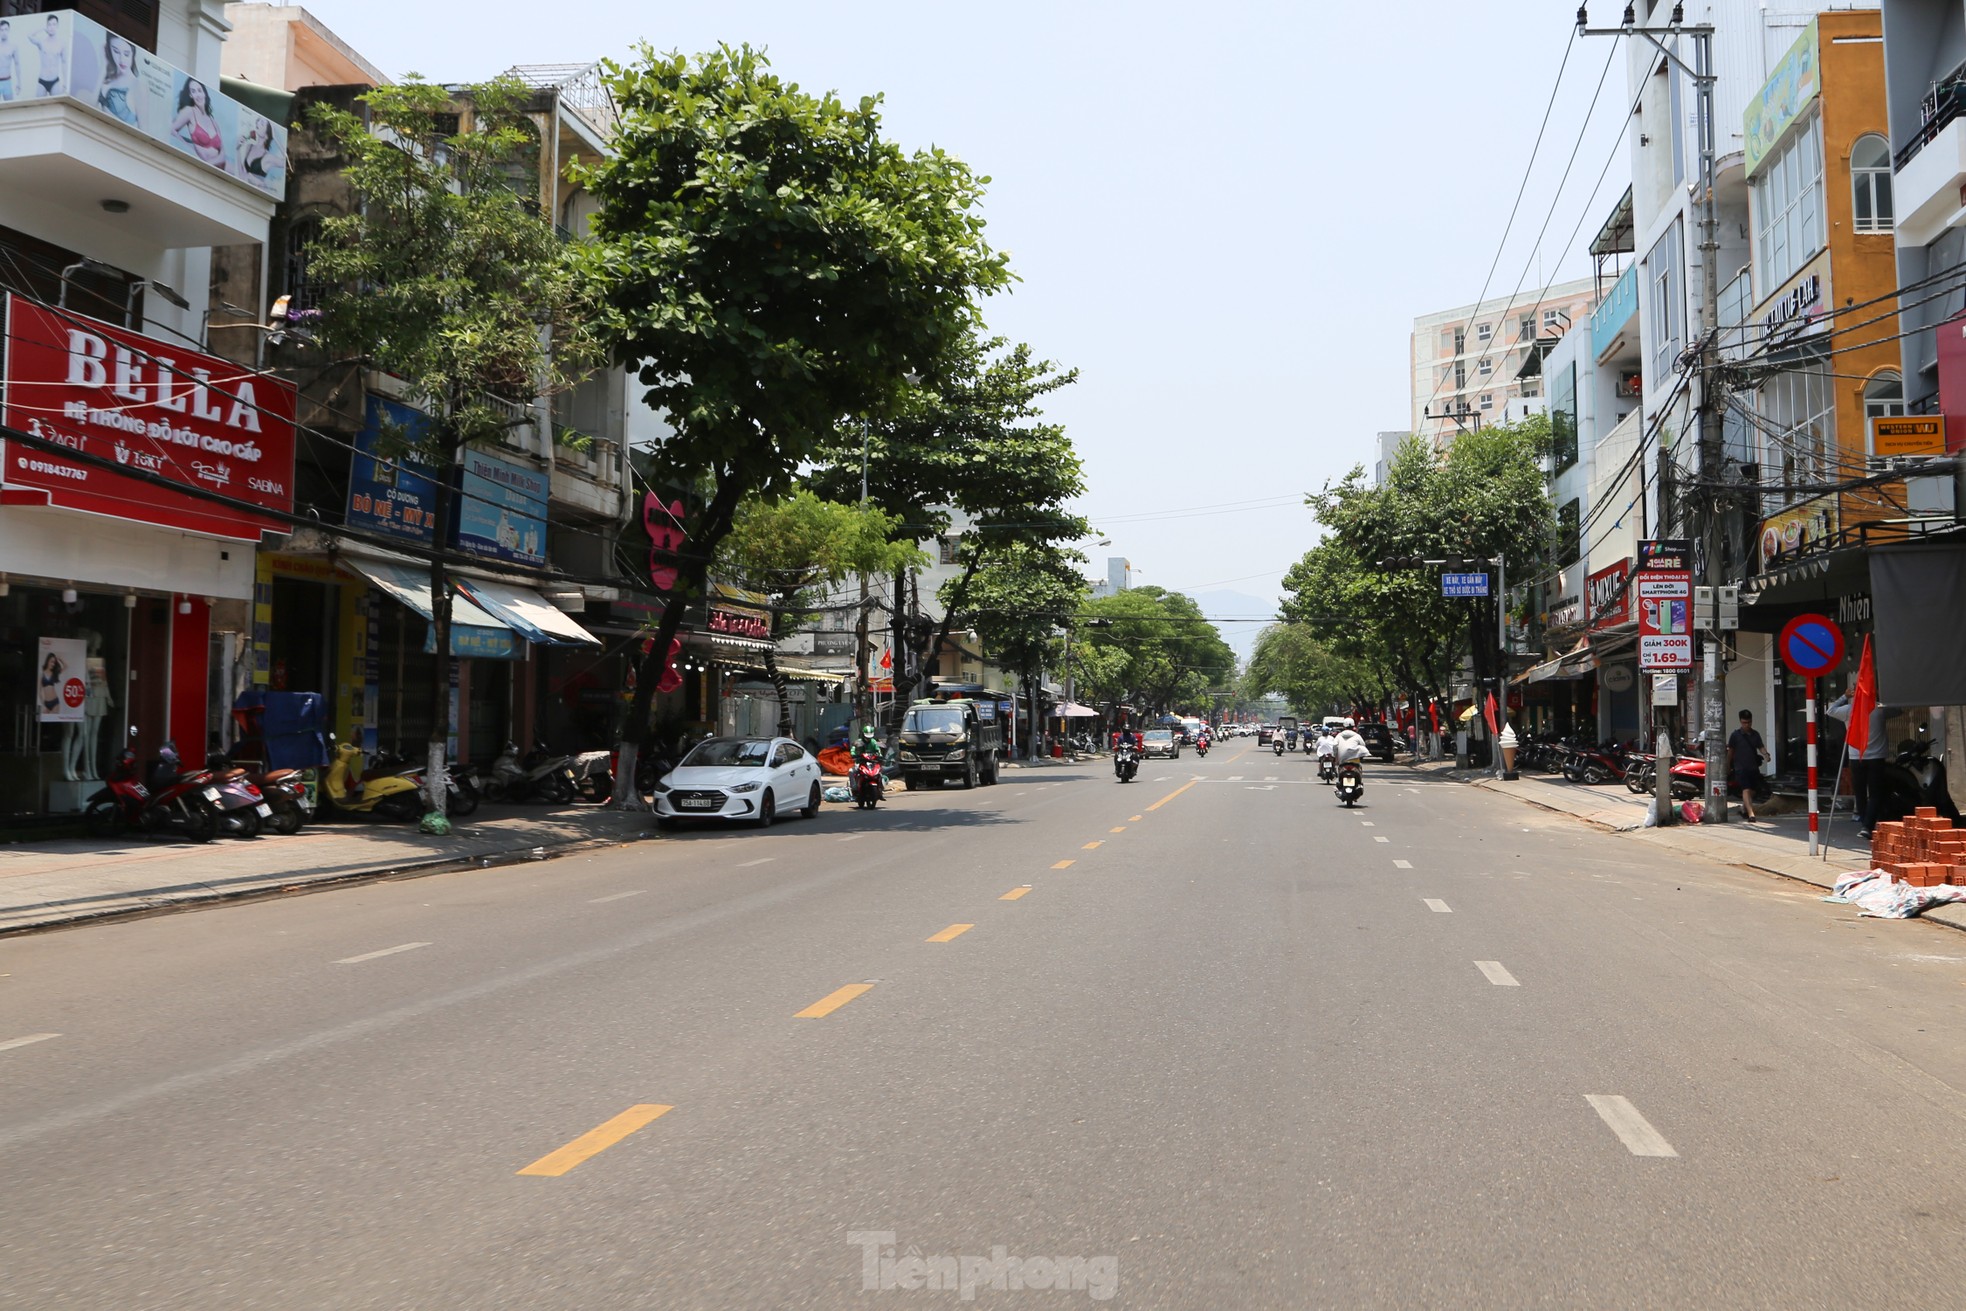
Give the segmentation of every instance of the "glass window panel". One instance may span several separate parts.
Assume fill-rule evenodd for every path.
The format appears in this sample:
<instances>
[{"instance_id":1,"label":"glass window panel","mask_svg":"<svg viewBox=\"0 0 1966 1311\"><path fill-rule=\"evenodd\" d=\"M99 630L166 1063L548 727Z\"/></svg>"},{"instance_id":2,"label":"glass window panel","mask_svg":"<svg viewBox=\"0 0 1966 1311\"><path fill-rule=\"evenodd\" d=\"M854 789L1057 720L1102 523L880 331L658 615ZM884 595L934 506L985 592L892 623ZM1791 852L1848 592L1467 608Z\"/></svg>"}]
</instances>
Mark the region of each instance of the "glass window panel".
<instances>
[{"instance_id":1,"label":"glass window panel","mask_svg":"<svg viewBox=\"0 0 1966 1311\"><path fill-rule=\"evenodd\" d=\"M1892 195L1892 174L1887 171L1880 171L1872 175L1876 196L1875 210L1880 226L1891 226L1894 221L1894 213Z\"/></svg>"}]
</instances>

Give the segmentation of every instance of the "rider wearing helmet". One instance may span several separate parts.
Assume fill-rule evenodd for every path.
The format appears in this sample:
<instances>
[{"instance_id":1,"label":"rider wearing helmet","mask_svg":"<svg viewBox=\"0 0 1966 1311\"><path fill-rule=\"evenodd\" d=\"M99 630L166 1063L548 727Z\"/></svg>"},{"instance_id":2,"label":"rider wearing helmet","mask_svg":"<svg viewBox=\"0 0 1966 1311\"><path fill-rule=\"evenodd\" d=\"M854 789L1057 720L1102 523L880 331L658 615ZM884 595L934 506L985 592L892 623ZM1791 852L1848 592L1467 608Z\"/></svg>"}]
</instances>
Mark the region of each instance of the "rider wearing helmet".
<instances>
[{"instance_id":1,"label":"rider wearing helmet","mask_svg":"<svg viewBox=\"0 0 1966 1311\"><path fill-rule=\"evenodd\" d=\"M877 762L882 759L882 749L872 724L864 725L861 737L854 743L851 757L857 762L871 759Z\"/></svg>"}]
</instances>

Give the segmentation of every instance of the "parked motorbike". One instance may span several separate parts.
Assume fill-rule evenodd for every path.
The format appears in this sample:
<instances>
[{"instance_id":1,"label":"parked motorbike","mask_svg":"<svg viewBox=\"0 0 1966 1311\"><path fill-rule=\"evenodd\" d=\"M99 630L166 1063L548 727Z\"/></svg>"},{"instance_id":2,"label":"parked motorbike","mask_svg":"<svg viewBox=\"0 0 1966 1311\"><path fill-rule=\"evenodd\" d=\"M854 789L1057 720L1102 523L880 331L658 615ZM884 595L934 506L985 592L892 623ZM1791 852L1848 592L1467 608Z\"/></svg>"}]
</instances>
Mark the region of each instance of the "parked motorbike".
<instances>
[{"instance_id":1,"label":"parked motorbike","mask_svg":"<svg viewBox=\"0 0 1966 1311\"><path fill-rule=\"evenodd\" d=\"M152 795L168 795L177 788L194 789L217 816L220 834L250 839L258 837L262 819L272 814L258 789L244 780L243 772L221 780L210 767L185 768L173 739L167 739L151 763L148 784Z\"/></svg>"},{"instance_id":2,"label":"parked motorbike","mask_svg":"<svg viewBox=\"0 0 1966 1311\"><path fill-rule=\"evenodd\" d=\"M588 751L573 756L570 761L576 794L580 800L595 803L605 802L611 798L615 779L614 758L612 753L607 751Z\"/></svg>"},{"instance_id":3,"label":"parked motorbike","mask_svg":"<svg viewBox=\"0 0 1966 1311\"><path fill-rule=\"evenodd\" d=\"M574 800L578 790L571 757L554 754L541 743L521 759L517 745L509 742L493 764L483 789L485 797L497 801L524 801L538 798L554 804L566 804Z\"/></svg>"},{"instance_id":4,"label":"parked motorbike","mask_svg":"<svg viewBox=\"0 0 1966 1311\"><path fill-rule=\"evenodd\" d=\"M1912 814L1921 806L1935 806L1942 816L1957 822L1960 816L1947 787L1943 762L1930 756L1931 743L1922 736L1901 742L1896 758L1885 762L1876 784L1883 789L1877 808L1879 820L1896 820Z\"/></svg>"},{"instance_id":5,"label":"parked motorbike","mask_svg":"<svg viewBox=\"0 0 1966 1311\"><path fill-rule=\"evenodd\" d=\"M220 751L208 757L206 765L220 784L240 781L256 789L268 810L260 817L265 827L277 833L290 835L302 827L311 809L302 778L302 771L295 769L264 770L254 762L239 762Z\"/></svg>"},{"instance_id":6,"label":"parked motorbike","mask_svg":"<svg viewBox=\"0 0 1966 1311\"><path fill-rule=\"evenodd\" d=\"M862 760L856 760L849 772L849 791L856 807L862 809L874 809L884 796L884 773L882 763L872 757Z\"/></svg>"},{"instance_id":7,"label":"parked motorbike","mask_svg":"<svg viewBox=\"0 0 1966 1311\"><path fill-rule=\"evenodd\" d=\"M420 799L421 784L410 777L391 775L364 778L359 773L360 750L352 744L345 743L334 746L334 756L323 782L323 812L328 815L370 816L397 822L416 821L424 813Z\"/></svg>"},{"instance_id":8,"label":"parked motorbike","mask_svg":"<svg viewBox=\"0 0 1966 1311\"><path fill-rule=\"evenodd\" d=\"M1694 755L1681 759L1672 766L1670 773L1671 796L1676 800L1704 799L1706 792L1707 769L1704 755ZM1753 790L1754 803L1758 805L1768 802L1773 796L1772 785L1766 776L1759 776ZM1730 779L1727 790L1728 796L1738 796L1741 790Z\"/></svg>"},{"instance_id":9,"label":"parked motorbike","mask_svg":"<svg viewBox=\"0 0 1966 1311\"><path fill-rule=\"evenodd\" d=\"M1624 779L1627 774L1625 749L1614 742L1596 746L1581 744L1569 753L1563 772L1570 781L1593 786Z\"/></svg>"},{"instance_id":10,"label":"parked motorbike","mask_svg":"<svg viewBox=\"0 0 1966 1311\"><path fill-rule=\"evenodd\" d=\"M477 809L480 799L480 790L476 768L446 762L446 814L461 818L471 814ZM427 760L410 758L394 752L378 752L369 762L361 778L364 785L370 780L394 777L410 780L420 792L424 789L427 772Z\"/></svg>"},{"instance_id":11,"label":"parked motorbike","mask_svg":"<svg viewBox=\"0 0 1966 1311\"><path fill-rule=\"evenodd\" d=\"M102 788L91 797L84 812L84 822L92 834L103 838L125 829L151 834L169 831L179 833L193 842L208 843L218 834L219 818L194 782L177 782L158 793L139 780L140 766L134 750L123 749Z\"/></svg>"},{"instance_id":12,"label":"parked motorbike","mask_svg":"<svg viewBox=\"0 0 1966 1311\"><path fill-rule=\"evenodd\" d=\"M1346 807L1352 807L1362 798L1363 792L1362 769L1357 761L1348 761L1337 767L1336 795L1341 804Z\"/></svg>"},{"instance_id":13,"label":"parked motorbike","mask_svg":"<svg viewBox=\"0 0 1966 1311\"><path fill-rule=\"evenodd\" d=\"M1634 752L1628 757L1624 782L1629 791L1638 795L1646 795L1652 792L1656 785L1656 755L1649 753Z\"/></svg>"},{"instance_id":14,"label":"parked motorbike","mask_svg":"<svg viewBox=\"0 0 1966 1311\"><path fill-rule=\"evenodd\" d=\"M1123 784L1131 782L1137 773L1140 761L1139 749L1128 742L1117 746L1114 752L1114 766L1117 779Z\"/></svg>"}]
</instances>

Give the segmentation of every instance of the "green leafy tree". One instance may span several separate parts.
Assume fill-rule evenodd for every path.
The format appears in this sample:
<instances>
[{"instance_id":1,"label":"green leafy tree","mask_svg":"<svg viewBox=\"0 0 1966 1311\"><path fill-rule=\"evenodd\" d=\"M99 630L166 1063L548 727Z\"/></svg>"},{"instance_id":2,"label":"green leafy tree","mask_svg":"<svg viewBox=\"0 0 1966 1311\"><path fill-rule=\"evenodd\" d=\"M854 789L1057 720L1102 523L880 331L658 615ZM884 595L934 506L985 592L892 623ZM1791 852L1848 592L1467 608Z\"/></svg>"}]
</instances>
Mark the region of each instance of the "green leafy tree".
<instances>
[{"instance_id":1,"label":"green leafy tree","mask_svg":"<svg viewBox=\"0 0 1966 1311\"><path fill-rule=\"evenodd\" d=\"M581 261L603 307L603 326L617 359L638 371L646 402L665 411L675 432L654 454L653 475L666 485L704 489L679 560L678 599L702 593L712 555L746 496L769 497L788 491L795 473L846 421L881 419L894 408L911 373L933 381L973 328L977 298L1008 285L1008 260L985 243L979 207L986 180L940 149L908 153L883 136L877 96L850 103L782 81L754 49L726 46L702 56L660 55L644 44L630 65L606 64L604 79L620 117L611 158L577 174L601 202ZM628 771L648 731L648 703L683 608L668 604L639 676L621 767ZM639 802L623 788L620 805Z\"/></svg>"},{"instance_id":2,"label":"green leafy tree","mask_svg":"<svg viewBox=\"0 0 1966 1311\"><path fill-rule=\"evenodd\" d=\"M1084 602L1088 587L1077 566L1085 561L1082 554L1032 543L1011 543L994 552L986 564L944 585L944 602L960 583L964 590L966 612L985 648L1000 664L1016 672L1027 696L1030 729L1026 737L1028 754L1042 738L1039 701L1041 670L1056 658L1060 631Z\"/></svg>"},{"instance_id":3,"label":"green leafy tree","mask_svg":"<svg viewBox=\"0 0 1966 1311\"><path fill-rule=\"evenodd\" d=\"M878 508L827 502L804 488L778 501L745 501L719 549L719 576L770 599L772 645L763 653L767 671L777 691L779 710L778 733L792 736L793 720L788 683L777 662L778 641L813 620L819 595L858 573L882 573L921 564L924 555L908 542L894 540L895 521Z\"/></svg>"},{"instance_id":4,"label":"green leafy tree","mask_svg":"<svg viewBox=\"0 0 1966 1311\"><path fill-rule=\"evenodd\" d=\"M1313 624L1335 653L1367 663L1418 699L1447 693L1453 666L1463 652L1474 653L1477 679L1489 676L1498 596L1484 602L1440 596L1439 568L1416 565L1385 566L1384 561L1438 559L1486 560L1502 554L1514 578L1530 577L1548 558L1555 540L1555 521L1540 463L1550 441L1548 419L1538 414L1516 424L1500 424L1457 437L1443 452L1411 439L1397 452L1384 487L1367 484L1362 469L1308 501L1328 533L1285 577L1284 618Z\"/></svg>"},{"instance_id":5,"label":"green leafy tree","mask_svg":"<svg viewBox=\"0 0 1966 1311\"><path fill-rule=\"evenodd\" d=\"M901 405L882 421L842 428L821 455L814 483L837 500L857 495L864 475L869 500L897 518L904 533L917 540L947 533L959 512L966 522L959 556L963 572L942 593L945 614L939 631L918 628L911 657L896 665L896 715L904 710L936 652L944 649L958 624L967 625L971 582L994 554L1019 545L1056 548L1087 535L1088 523L1067 506L1084 491L1083 467L1062 426L1043 421L1041 398L1075 381L1077 372L1034 357L1030 347L974 333L954 347L941 378L909 387ZM917 609L908 578L895 576L895 604L908 614Z\"/></svg>"},{"instance_id":6,"label":"green leafy tree","mask_svg":"<svg viewBox=\"0 0 1966 1311\"><path fill-rule=\"evenodd\" d=\"M330 287L315 334L334 355L367 359L404 381L409 401L432 419L423 433L389 433L396 455L414 451L438 471L437 484L445 487L465 445L501 440L511 426L510 408L569 385L593 358L579 282L550 221L540 216L537 204L539 136L526 111L526 89L508 80L454 92L413 78L360 96L360 115L317 105L310 123L338 151L356 204L349 214L326 217L311 255L318 278ZM451 597L444 551L452 527L449 496L438 496L432 528L432 717L426 799L434 811L443 809L445 745L449 733Z\"/></svg>"},{"instance_id":7,"label":"green leafy tree","mask_svg":"<svg viewBox=\"0 0 1966 1311\"><path fill-rule=\"evenodd\" d=\"M1145 715L1166 712L1206 713L1213 709L1214 694L1232 685L1238 665L1233 651L1191 597L1152 586L1130 589L1089 602L1082 613L1107 622L1103 628L1087 628L1080 646L1086 653L1085 672L1092 677L1092 687L1109 701L1129 704Z\"/></svg>"}]
</instances>

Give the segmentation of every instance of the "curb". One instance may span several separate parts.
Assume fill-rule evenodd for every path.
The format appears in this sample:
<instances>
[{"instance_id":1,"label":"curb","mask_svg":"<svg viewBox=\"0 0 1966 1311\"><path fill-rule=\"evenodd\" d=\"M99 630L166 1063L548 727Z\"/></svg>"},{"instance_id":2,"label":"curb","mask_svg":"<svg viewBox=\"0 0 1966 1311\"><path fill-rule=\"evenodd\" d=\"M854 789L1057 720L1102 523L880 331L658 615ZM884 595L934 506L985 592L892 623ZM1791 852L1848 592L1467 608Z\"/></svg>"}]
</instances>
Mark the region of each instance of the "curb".
<instances>
[{"instance_id":1,"label":"curb","mask_svg":"<svg viewBox=\"0 0 1966 1311\"><path fill-rule=\"evenodd\" d=\"M524 846L329 874L292 883L271 883L231 890L210 889L181 896L156 897L156 891L127 893L123 900L133 903L80 911L27 923L0 926L0 939L244 902L308 894L363 883L431 876L445 873L550 860L582 851L608 849L658 837L652 833L624 838L584 838L553 844L530 843Z\"/></svg>"}]
</instances>

